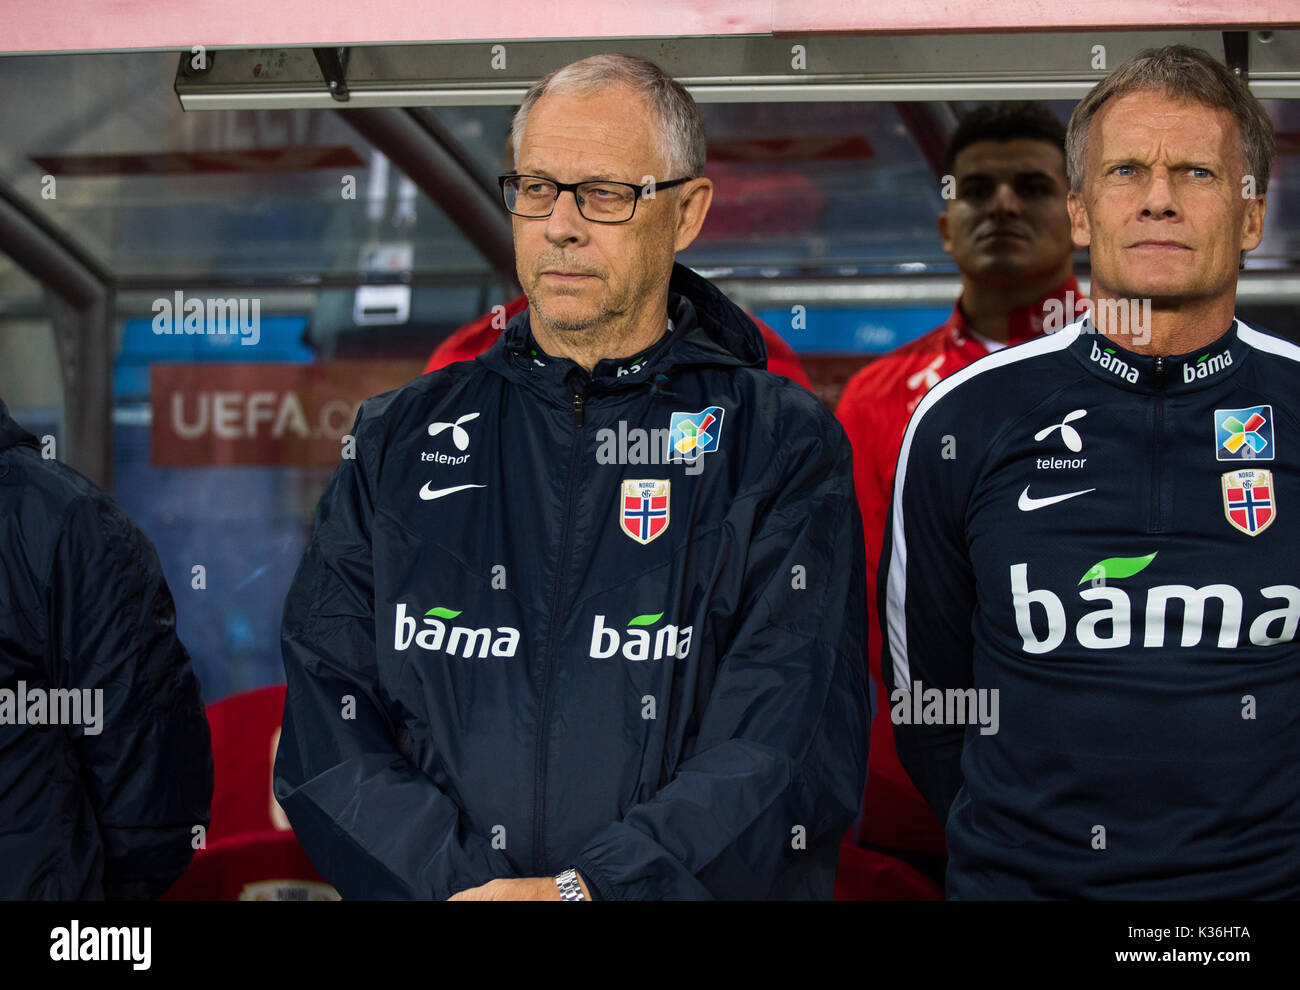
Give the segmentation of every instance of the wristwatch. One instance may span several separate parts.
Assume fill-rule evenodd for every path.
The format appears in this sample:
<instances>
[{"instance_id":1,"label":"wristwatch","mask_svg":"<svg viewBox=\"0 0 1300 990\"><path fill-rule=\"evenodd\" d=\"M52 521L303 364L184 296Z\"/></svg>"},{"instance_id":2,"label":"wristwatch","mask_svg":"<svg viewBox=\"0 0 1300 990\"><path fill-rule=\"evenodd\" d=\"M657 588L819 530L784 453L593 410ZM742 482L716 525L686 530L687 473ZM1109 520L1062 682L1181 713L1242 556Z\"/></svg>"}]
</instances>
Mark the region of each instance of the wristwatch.
<instances>
[{"instance_id":1,"label":"wristwatch","mask_svg":"<svg viewBox=\"0 0 1300 990\"><path fill-rule=\"evenodd\" d=\"M553 878L560 892L561 899L567 901L580 901L585 900L576 870L569 868Z\"/></svg>"}]
</instances>

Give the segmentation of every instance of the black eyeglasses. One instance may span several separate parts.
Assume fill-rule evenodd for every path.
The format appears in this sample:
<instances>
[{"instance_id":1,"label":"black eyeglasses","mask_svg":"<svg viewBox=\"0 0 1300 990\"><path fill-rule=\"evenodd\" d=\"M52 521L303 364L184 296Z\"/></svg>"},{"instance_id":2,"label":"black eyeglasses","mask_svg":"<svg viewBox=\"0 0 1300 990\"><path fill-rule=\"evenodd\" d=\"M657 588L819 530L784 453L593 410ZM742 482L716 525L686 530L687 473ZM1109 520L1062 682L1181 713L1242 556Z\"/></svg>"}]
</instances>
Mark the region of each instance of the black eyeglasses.
<instances>
[{"instance_id":1,"label":"black eyeglasses","mask_svg":"<svg viewBox=\"0 0 1300 990\"><path fill-rule=\"evenodd\" d=\"M631 220L644 189L654 191L673 187L689 181L693 176L661 182L648 182L643 186L618 181L594 180L576 183L563 183L538 176L513 174L498 176L506 208L514 215L538 219L550 216L560 193L567 191L573 192L579 213L589 221L603 223L623 223Z\"/></svg>"}]
</instances>

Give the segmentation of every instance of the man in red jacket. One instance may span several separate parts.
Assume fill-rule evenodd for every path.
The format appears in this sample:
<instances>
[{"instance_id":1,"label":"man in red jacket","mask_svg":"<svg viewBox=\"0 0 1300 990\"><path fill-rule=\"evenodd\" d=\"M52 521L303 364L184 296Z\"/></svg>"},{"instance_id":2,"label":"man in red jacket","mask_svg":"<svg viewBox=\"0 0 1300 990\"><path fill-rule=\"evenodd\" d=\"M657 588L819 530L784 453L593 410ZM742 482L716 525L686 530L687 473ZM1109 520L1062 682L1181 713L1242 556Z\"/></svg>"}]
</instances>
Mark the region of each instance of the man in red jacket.
<instances>
[{"instance_id":1,"label":"man in red jacket","mask_svg":"<svg viewBox=\"0 0 1300 990\"><path fill-rule=\"evenodd\" d=\"M457 361L471 360L488 349L494 343L510 319L528 305L527 296L521 295L455 331L436 348L424 369L426 374ZM762 335L768 350L768 370L789 378L812 391L812 385L792 348L772 329L750 315Z\"/></svg>"},{"instance_id":2,"label":"man in red jacket","mask_svg":"<svg viewBox=\"0 0 1300 990\"><path fill-rule=\"evenodd\" d=\"M962 292L947 323L867 365L847 383L836 412L853 445L856 492L864 524L868 585L869 649L876 699L862 817L844 838L834 894L837 899L943 899L946 852L943 828L899 764L880 667L881 632L877 609L877 571L897 458L909 416L930 387L992 351L1065 325L1082 314L1078 286L1072 274L1072 243L1066 201L1068 189L1064 156L1065 127L1045 106L1024 104L980 108L960 121L946 154L947 211L938 218L939 237L962 273Z\"/></svg>"}]
</instances>

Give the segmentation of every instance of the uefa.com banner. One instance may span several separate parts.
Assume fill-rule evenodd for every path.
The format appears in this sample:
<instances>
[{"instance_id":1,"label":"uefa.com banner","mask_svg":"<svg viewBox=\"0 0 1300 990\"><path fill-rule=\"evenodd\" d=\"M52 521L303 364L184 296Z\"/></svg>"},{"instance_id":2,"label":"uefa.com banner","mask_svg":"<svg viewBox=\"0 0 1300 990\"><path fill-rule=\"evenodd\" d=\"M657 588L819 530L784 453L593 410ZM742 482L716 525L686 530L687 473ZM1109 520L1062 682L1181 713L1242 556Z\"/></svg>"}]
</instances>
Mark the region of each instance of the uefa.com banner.
<instances>
[{"instance_id":1,"label":"uefa.com banner","mask_svg":"<svg viewBox=\"0 0 1300 990\"><path fill-rule=\"evenodd\" d=\"M339 361L314 364L288 363L154 363L151 368L151 465L158 467L258 466L323 467L336 465L341 455L343 438L351 432L358 407L365 398L398 387L420 374L421 364L407 361Z\"/></svg>"}]
</instances>

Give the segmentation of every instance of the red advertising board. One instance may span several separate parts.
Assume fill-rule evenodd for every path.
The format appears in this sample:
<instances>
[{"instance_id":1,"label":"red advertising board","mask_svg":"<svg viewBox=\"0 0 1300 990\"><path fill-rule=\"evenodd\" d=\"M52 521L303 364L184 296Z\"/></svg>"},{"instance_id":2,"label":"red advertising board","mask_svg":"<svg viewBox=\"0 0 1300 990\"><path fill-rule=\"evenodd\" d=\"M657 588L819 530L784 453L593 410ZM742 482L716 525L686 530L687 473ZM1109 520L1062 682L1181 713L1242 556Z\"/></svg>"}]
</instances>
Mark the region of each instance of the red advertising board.
<instances>
[{"instance_id":1,"label":"red advertising board","mask_svg":"<svg viewBox=\"0 0 1300 990\"><path fill-rule=\"evenodd\" d=\"M290 363L158 363L151 365L151 465L158 467L249 466L330 466L337 463L361 402L367 397L396 388L421 374L421 362L396 361L339 361L312 364Z\"/></svg>"}]
</instances>

